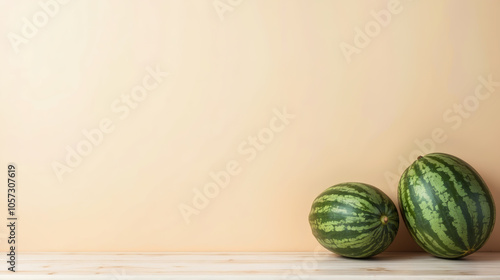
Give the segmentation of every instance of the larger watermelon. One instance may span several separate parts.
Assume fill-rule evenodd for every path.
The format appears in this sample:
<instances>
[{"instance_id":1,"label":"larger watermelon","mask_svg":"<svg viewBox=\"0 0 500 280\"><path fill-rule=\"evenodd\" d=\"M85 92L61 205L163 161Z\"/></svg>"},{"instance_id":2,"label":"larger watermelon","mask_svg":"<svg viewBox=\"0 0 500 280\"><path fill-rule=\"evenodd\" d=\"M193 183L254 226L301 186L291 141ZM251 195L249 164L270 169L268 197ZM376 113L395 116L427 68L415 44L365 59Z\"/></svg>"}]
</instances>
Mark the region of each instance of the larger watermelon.
<instances>
[{"instance_id":1,"label":"larger watermelon","mask_svg":"<svg viewBox=\"0 0 500 280\"><path fill-rule=\"evenodd\" d=\"M405 224L414 240L426 251L438 257L445 258L460 258L473 253L484 245L493 229L495 220L495 207L493 199L487 186L478 173L466 162L454 156L441 153L433 153L419 158L405 170L400 180L398 188L398 197L400 208Z\"/></svg>"},{"instance_id":2,"label":"larger watermelon","mask_svg":"<svg viewBox=\"0 0 500 280\"><path fill-rule=\"evenodd\" d=\"M397 233L399 225L399 219L396 206L387 195L373 186L361 183L343 183L331 187L322 192L313 202L309 217L309 221L313 234L321 245L327 249L342 256L354 258L366 258L377 254L385 250L393 241Z\"/></svg>"}]
</instances>

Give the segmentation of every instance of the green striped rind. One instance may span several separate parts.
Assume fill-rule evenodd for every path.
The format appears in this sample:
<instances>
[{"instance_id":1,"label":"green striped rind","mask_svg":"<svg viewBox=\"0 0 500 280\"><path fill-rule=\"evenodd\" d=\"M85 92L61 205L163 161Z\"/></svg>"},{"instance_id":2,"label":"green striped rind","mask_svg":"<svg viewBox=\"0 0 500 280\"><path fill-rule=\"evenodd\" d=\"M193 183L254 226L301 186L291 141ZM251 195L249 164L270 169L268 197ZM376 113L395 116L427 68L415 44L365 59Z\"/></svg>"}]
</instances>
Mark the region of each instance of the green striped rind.
<instances>
[{"instance_id":1,"label":"green striped rind","mask_svg":"<svg viewBox=\"0 0 500 280\"><path fill-rule=\"evenodd\" d=\"M309 217L309 221L313 234L321 245L333 252L343 256L354 258L364 258L373 256L385 250L393 241L397 233L399 225L399 219L396 206L387 195L373 186L361 183L343 183L328 188L314 200ZM388 218L388 223L384 224L382 220L385 214Z\"/></svg>"},{"instance_id":2,"label":"green striped rind","mask_svg":"<svg viewBox=\"0 0 500 280\"><path fill-rule=\"evenodd\" d=\"M433 153L420 158L405 170L400 180L398 188L398 199L400 208L405 224L414 240L426 251L438 257L445 258L460 258L473 253L484 245L493 229L495 221L495 205L488 187L478 173L469 164L458 158L444 153Z\"/></svg>"}]
</instances>

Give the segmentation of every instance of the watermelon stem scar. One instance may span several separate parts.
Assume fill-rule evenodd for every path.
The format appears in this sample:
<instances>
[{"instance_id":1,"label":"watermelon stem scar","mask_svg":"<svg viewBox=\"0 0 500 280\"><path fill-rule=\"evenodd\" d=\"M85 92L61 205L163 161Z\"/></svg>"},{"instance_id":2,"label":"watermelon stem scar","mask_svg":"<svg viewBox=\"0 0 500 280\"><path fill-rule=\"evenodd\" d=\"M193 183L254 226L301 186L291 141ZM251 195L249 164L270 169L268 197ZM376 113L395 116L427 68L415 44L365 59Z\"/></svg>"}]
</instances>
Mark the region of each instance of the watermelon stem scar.
<instances>
[{"instance_id":1,"label":"watermelon stem scar","mask_svg":"<svg viewBox=\"0 0 500 280\"><path fill-rule=\"evenodd\" d=\"M382 215L381 217L381 221L383 225L386 225L388 222L388 217L386 215Z\"/></svg>"}]
</instances>

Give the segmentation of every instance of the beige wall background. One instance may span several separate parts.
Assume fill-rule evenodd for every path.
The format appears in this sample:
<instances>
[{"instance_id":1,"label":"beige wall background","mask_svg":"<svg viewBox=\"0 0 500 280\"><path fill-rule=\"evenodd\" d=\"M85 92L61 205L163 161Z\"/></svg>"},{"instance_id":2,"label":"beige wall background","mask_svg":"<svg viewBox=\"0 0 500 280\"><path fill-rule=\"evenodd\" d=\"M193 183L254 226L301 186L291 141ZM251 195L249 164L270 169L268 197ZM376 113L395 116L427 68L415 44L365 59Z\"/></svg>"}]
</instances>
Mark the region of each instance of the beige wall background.
<instances>
[{"instance_id":1,"label":"beige wall background","mask_svg":"<svg viewBox=\"0 0 500 280\"><path fill-rule=\"evenodd\" d=\"M0 111L1 117L0 158L4 171L10 161L18 165L18 247L20 251L312 251L318 246L309 229L307 217L313 199L328 186L345 181L359 181L376 185L396 201L397 181L402 169L419 154L438 150L459 156L480 171L500 208L500 149L500 58L499 1L308 1L304 0L136 1L24 1L0 1ZM403 226L390 250L418 250ZM500 251L500 225L482 250ZM6 221L6 183L2 185L0 221ZM0 227L1 249L6 250L6 227ZM223 189L215 187L213 173L227 183Z\"/></svg>"}]
</instances>

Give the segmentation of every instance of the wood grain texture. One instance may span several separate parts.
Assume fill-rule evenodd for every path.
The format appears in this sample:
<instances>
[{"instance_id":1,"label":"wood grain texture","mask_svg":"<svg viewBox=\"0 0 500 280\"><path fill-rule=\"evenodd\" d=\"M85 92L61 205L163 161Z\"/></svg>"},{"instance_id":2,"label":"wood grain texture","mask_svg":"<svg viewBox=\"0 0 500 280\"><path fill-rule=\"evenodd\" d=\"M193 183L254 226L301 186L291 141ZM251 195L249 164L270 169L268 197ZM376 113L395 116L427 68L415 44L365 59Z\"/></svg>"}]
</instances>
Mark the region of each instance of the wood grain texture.
<instances>
[{"instance_id":1,"label":"wood grain texture","mask_svg":"<svg viewBox=\"0 0 500 280\"><path fill-rule=\"evenodd\" d=\"M19 280L59 279L122 280L171 279L365 279L500 279L500 253L477 253L461 260L453 260L439 259L423 253L383 253L373 258L364 260L349 259L325 252L317 253L301 252L299 253L30 253L20 254L18 260L18 273L7 272L5 266L0 273L0 279Z\"/></svg>"}]
</instances>

